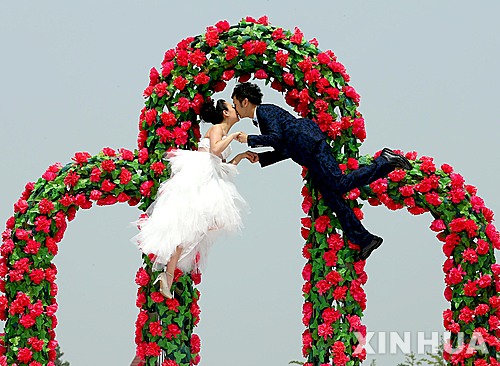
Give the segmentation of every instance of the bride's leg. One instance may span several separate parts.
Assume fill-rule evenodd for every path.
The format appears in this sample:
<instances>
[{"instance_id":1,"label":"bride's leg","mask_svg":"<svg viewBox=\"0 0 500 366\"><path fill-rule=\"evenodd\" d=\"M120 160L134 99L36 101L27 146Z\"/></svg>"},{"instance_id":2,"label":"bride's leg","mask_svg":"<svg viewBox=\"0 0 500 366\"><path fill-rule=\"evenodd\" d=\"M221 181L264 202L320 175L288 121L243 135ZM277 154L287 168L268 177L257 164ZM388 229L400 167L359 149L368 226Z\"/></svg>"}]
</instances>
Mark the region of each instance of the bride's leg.
<instances>
[{"instance_id":1,"label":"bride's leg","mask_svg":"<svg viewBox=\"0 0 500 366\"><path fill-rule=\"evenodd\" d=\"M166 267L167 279L168 288L170 289L172 285L175 271L179 259L182 252L182 249L179 245L171 258Z\"/></svg>"}]
</instances>

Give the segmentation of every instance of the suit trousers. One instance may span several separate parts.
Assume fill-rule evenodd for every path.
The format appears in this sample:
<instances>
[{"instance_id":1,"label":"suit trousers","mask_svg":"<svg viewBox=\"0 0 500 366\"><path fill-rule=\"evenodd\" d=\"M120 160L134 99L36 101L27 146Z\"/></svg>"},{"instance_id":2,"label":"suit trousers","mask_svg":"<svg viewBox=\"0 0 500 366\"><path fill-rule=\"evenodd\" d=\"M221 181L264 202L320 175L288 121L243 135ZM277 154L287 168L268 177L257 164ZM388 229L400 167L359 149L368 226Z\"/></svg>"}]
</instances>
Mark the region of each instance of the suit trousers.
<instances>
[{"instance_id":1,"label":"suit trousers","mask_svg":"<svg viewBox=\"0 0 500 366\"><path fill-rule=\"evenodd\" d=\"M328 206L336 215L347 238L353 243L362 247L367 245L374 239L374 235L368 232L364 227L344 198L342 196L353 189L367 185L380 178L384 177L389 173L395 169L385 158L381 157L376 158L372 164L362 167L347 174L343 174L333 154L329 145L324 141L320 141L311 155L307 157L308 161L304 164L308 170L312 179L312 185L321 193L324 200Z\"/></svg>"}]
</instances>

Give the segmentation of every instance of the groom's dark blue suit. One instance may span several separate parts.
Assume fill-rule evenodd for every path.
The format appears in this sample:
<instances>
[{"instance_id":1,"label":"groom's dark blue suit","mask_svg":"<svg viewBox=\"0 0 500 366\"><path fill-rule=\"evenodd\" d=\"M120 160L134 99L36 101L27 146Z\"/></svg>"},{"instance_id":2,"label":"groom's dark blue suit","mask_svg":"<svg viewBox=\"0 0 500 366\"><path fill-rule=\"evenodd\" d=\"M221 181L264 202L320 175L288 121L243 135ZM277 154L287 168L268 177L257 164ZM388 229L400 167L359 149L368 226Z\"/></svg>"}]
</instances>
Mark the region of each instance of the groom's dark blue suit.
<instances>
[{"instance_id":1,"label":"groom's dark blue suit","mask_svg":"<svg viewBox=\"0 0 500 366\"><path fill-rule=\"evenodd\" d=\"M335 212L344 232L350 241L361 246L367 245L374 239L374 235L366 230L342 196L344 194L355 188L366 185L386 175L395 168L383 157L379 157L370 165L362 167L348 174L343 174L331 151L325 135L314 121L304 118L297 118L282 108L271 104L260 104L256 110L257 122L262 135L248 135L248 143L249 147L273 147L274 151L259 153L259 163L264 167L288 158L307 168L312 179L312 183L321 193L327 205Z\"/></svg>"}]
</instances>

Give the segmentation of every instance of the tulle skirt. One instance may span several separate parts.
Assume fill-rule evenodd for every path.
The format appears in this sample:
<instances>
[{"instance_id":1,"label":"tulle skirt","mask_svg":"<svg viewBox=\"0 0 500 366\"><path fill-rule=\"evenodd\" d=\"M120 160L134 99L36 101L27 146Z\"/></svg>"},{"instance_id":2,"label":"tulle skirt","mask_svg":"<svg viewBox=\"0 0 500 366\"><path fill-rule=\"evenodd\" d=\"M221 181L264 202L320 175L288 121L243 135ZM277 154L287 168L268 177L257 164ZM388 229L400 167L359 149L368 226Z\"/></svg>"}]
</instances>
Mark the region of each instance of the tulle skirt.
<instances>
[{"instance_id":1,"label":"tulle skirt","mask_svg":"<svg viewBox=\"0 0 500 366\"><path fill-rule=\"evenodd\" d=\"M146 212L147 216L137 222L141 232L132 239L145 254L154 256L153 270L163 270L178 246L182 248L181 254L177 267L185 272L189 272L196 268L204 269L210 247L216 238L223 233L236 232L242 228L242 213L247 209L247 205L231 180L237 173L236 165L223 163L221 159L210 153L206 152L183 150L176 150L169 153L167 160L170 162L171 177L160 185L156 199Z\"/></svg>"}]
</instances>

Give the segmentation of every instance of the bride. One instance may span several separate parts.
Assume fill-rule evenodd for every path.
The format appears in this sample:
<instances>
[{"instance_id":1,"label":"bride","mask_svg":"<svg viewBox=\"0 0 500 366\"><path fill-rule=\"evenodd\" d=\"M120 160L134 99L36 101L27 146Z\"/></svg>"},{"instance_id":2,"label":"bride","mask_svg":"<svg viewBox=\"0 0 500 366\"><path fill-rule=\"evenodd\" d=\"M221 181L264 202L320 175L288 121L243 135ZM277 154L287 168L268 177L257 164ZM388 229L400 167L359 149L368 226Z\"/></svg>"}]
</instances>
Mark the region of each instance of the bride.
<instances>
[{"instance_id":1,"label":"bride","mask_svg":"<svg viewBox=\"0 0 500 366\"><path fill-rule=\"evenodd\" d=\"M258 161L258 154L248 151L238 154L228 162L226 161L231 153L230 143L238 137L239 132L229 133L230 129L240 120L234 106L220 98L215 104L211 101L204 104L201 110L202 119L213 124L198 144L198 150L194 151L177 149L166 153L166 159L170 162L171 177L160 185L156 199L146 212L147 216L137 221L141 231L132 239L142 251L153 259L153 270L162 271L154 282L160 282L160 291L166 298L172 298L171 288L176 268L189 272L204 266L209 248L219 233L237 231L242 228L241 210L247 205L232 182L232 177L237 174L236 165L245 158L254 163Z\"/></svg>"}]
</instances>

